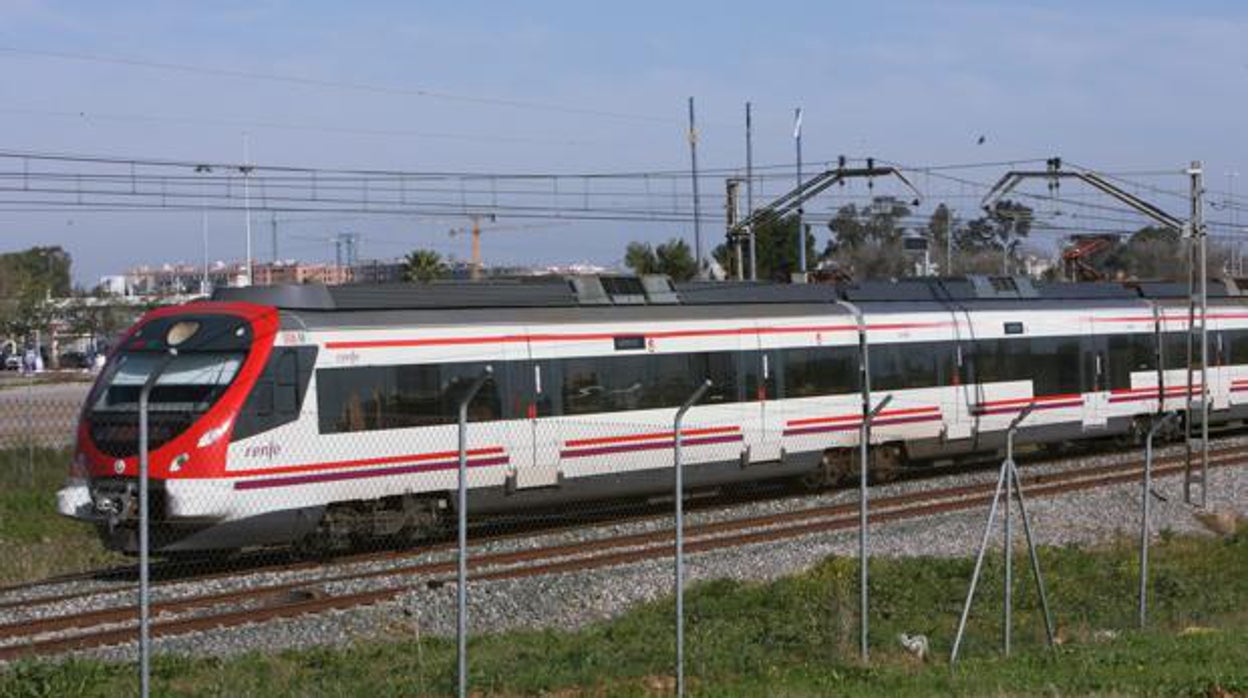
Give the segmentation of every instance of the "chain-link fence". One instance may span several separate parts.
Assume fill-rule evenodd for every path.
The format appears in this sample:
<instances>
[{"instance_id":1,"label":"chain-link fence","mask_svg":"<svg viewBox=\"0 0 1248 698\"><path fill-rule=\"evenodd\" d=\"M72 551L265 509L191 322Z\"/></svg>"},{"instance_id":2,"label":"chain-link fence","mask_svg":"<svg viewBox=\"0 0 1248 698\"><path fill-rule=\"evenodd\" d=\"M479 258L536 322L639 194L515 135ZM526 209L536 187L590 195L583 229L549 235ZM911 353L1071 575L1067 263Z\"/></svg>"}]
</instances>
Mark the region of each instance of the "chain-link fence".
<instances>
[{"instance_id":1,"label":"chain-link fence","mask_svg":"<svg viewBox=\"0 0 1248 698\"><path fill-rule=\"evenodd\" d=\"M523 694L556 691L717 694L727 685L744 694L767 695L770 681L814 693L831 692L859 662L858 474L856 400L846 397L826 433L789 435L809 439L801 450L783 448L784 432L769 433L756 405L727 403L710 387L680 424L683 497L676 497L676 409L573 415L500 404L494 376L466 407L462 442L457 397L435 404L348 400L333 414L304 405L297 418L267 430L221 445L229 459L223 475L200 477L198 458L168 449L167 415L152 411L150 621L154 693L244 694L375 691L394 695ZM103 478L77 495L92 524L58 517L53 494L62 485L74 454L68 448L86 387L20 384L3 391L7 485L33 493L28 504L5 510L6 558L66 556L57 568L30 563L4 582L50 582L6 589L0 601L0 660L78 652L135 668L140 600L133 477ZM887 449L874 452L882 462L872 496L873 537L869 648L882 667L919 665L949 651L993 485L993 473L966 475L939 500L964 518L945 520L939 510L911 512L920 481L886 482L894 464ZM1113 628L1114 616L1090 609L1116 601L1093 593L1098 584L1132 605L1134 558L1121 553L1098 572L1071 551L1040 550L1061 637ZM988 556L963 656L986 655L1001 631L1003 562ZM1046 642L1041 607L1031 595L1026 551L1020 547L1014 578L1014 644L1021 651L1038 651ZM677 502L681 502L688 588L680 604L673 556ZM1162 620L1186 617L1180 593L1166 589L1151 606ZM1185 572L1163 547L1153 562L1166 583ZM137 672L101 674L103 686L137 689ZM459 545L460 467L466 474L466 548ZM1199 612L1213 613L1240 597L1218 594ZM213 449L214 423L195 437L202 450ZM820 451L814 439L845 450L843 463ZM1037 503L1040 531L1057 516ZM901 414L912 406L888 404L880 418ZM16 519L41 521L36 532L12 525ZM35 478L26 484L25 462L33 452ZM139 451L119 435L115 453ZM781 407L770 423L796 420ZM829 489L829 472L850 486Z\"/></svg>"}]
</instances>

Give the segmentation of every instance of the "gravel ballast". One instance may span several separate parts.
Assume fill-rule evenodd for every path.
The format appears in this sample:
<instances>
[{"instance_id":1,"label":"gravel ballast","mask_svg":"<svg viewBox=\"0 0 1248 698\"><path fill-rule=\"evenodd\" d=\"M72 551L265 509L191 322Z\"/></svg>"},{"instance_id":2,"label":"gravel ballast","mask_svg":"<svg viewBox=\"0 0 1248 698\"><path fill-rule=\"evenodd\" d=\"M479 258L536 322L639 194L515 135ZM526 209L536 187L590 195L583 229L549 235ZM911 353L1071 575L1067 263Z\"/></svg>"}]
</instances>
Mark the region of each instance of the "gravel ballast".
<instances>
[{"instance_id":1,"label":"gravel ballast","mask_svg":"<svg viewBox=\"0 0 1248 698\"><path fill-rule=\"evenodd\" d=\"M472 582L469 591L471 632L490 632L520 628L573 628L612 617L637 605L673 594L672 560L668 558L603 569L504 580ZM154 640L154 651L202 656L230 656L253 650L269 651L351 643L366 639L455 634L455 586L447 584L431 588L422 580L412 580L413 590L393 601L367 607ZM1139 533L1139 481L1027 500L1039 545L1092 544ZM768 580L802 571L830 555L857 556L858 532L852 529L690 555L686 559L688 583L713 579ZM988 507L909 520L878 523L871 527L871 553L875 556L973 556L983 532ZM475 555L669 528L670 520L660 519L601 525L579 532L565 531L494 541L473 549ZM1165 499L1153 500L1152 531L1213 535L1182 499L1182 477L1156 478L1154 490ZM856 490L841 490L798 498L778 499L689 513L688 525L858 500ZM1212 467L1207 511L1248 515L1248 467ZM872 488L872 498L916 490L995 481L997 472L990 470L926 480L913 480ZM266 573L181 585L167 590L170 598L192 593L204 594L283 580L282 573ZM1138 454L1111 454L1022 468L1023 476L1138 458ZM327 593L343 593L392 584L403 579L391 576L373 580L336 582L322 587ZM112 661L134 661L137 648L132 644L80 653ZM1248 443L1246 438L1220 440L1219 447ZM296 574L315 588L316 574ZM383 568L392 562L363 564L361 568ZM1158 457L1180 452L1170 448ZM446 552L428 557L446 559ZM993 545L1002 543L999 531ZM1021 541L1021 524L1015 527Z\"/></svg>"}]
</instances>

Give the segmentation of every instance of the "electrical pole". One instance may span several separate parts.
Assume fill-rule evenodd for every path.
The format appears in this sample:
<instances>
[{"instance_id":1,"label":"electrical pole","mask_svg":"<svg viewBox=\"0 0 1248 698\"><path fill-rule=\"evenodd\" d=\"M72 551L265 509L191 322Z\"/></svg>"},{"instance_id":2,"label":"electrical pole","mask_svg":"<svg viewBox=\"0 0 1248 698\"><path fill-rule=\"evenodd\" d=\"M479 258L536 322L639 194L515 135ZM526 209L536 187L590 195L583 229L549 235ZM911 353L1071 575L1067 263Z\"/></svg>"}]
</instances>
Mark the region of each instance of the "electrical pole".
<instances>
[{"instance_id":1,"label":"electrical pole","mask_svg":"<svg viewBox=\"0 0 1248 698\"><path fill-rule=\"evenodd\" d=\"M1191 184L1191 213L1189 225L1189 276L1188 361L1186 403L1187 410L1186 429L1186 451L1184 489L1184 501L1204 508L1207 499L1209 390L1207 368L1208 350L1207 311L1208 307L1207 234L1203 220L1203 170L1201 161L1193 161L1188 171ZM1198 408L1200 437L1194 436L1194 408ZM1199 366L1199 405L1194 405L1193 394L1198 388L1194 385ZM1199 356L1194 356L1194 345L1197 340L1197 327L1199 327ZM1200 493L1198 502L1194 497L1192 490L1199 483Z\"/></svg>"},{"instance_id":2,"label":"electrical pole","mask_svg":"<svg viewBox=\"0 0 1248 698\"><path fill-rule=\"evenodd\" d=\"M751 103L747 101L745 106L746 132L746 179L747 209L746 218L748 219L752 216L754 203L753 196L752 139ZM752 224L747 229L750 270L749 277L751 281L757 281L756 242L756 234Z\"/></svg>"},{"instance_id":3,"label":"electrical pole","mask_svg":"<svg viewBox=\"0 0 1248 698\"><path fill-rule=\"evenodd\" d=\"M208 217L207 208L201 209L201 228L203 251L203 270L201 282L201 293L206 295L210 292L209 275L209 263L208 240L209 236L208 225Z\"/></svg>"},{"instance_id":4,"label":"electrical pole","mask_svg":"<svg viewBox=\"0 0 1248 698\"><path fill-rule=\"evenodd\" d=\"M481 279L481 252L480 237L481 233L479 216L474 213L471 217L472 226L471 231L471 263L470 278L474 281Z\"/></svg>"},{"instance_id":5,"label":"electrical pole","mask_svg":"<svg viewBox=\"0 0 1248 698\"><path fill-rule=\"evenodd\" d=\"M1231 275L1238 277L1242 275L1242 262L1241 245L1238 233L1238 218L1236 206L1234 199L1235 181L1240 173L1236 171L1227 171L1228 192L1226 202L1226 206L1230 213L1232 234L1235 238L1231 267Z\"/></svg>"},{"instance_id":6,"label":"electrical pole","mask_svg":"<svg viewBox=\"0 0 1248 698\"><path fill-rule=\"evenodd\" d=\"M272 255L271 260L275 265L278 260L278 225L275 211L271 215L271 249Z\"/></svg>"},{"instance_id":7,"label":"electrical pole","mask_svg":"<svg viewBox=\"0 0 1248 698\"><path fill-rule=\"evenodd\" d=\"M249 161L249 134L243 133L243 140L244 162L242 168L244 179L244 197L245 219L246 251L246 286L251 286L253 281L252 239L249 180L251 168Z\"/></svg>"},{"instance_id":8,"label":"electrical pole","mask_svg":"<svg viewBox=\"0 0 1248 698\"><path fill-rule=\"evenodd\" d=\"M806 279L807 266L805 236L804 213L803 207L799 206L797 210L798 246L799 271L801 283L805 283ZM795 111L795 119L794 134L796 153L796 186L799 190L802 186L802 139L801 135L802 119L802 110L799 106Z\"/></svg>"},{"instance_id":9,"label":"electrical pole","mask_svg":"<svg viewBox=\"0 0 1248 698\"><path fill-rule=\"evenodd\" d=\"M951 209L946 207L947 214L946 219L946 264L943 276L953 276L953 213Z\"/></svg>"},{"instance_id":10,"label":"electrical pole","mask_svg":"<svg viewBox=\"0 0 1248 698\"><path fill-rule=\"evenodd\" d=\"M739 219L738 194L740 182L738 178L733 177L726 180L725 217L726 221L727 235L734 249L735 271L735 279L741 282L744 278L744 265L741 235L735 232Z\"/></svg>"},{"instance_id":11,"label":"electrical pole","mask_svg":"<svg viewBox=\"0 0 1248 698\"><path fill-rule=\"evenodd\" d=\"M700 226L700 213L697 150L697 135L694 106L694 99L691 95L688 99L688 118L689 122L688 137L690 146L694 225L695 255L698 278L705 278L705 268L703 262L702 246Z\"/></svg>"}]
</instances>

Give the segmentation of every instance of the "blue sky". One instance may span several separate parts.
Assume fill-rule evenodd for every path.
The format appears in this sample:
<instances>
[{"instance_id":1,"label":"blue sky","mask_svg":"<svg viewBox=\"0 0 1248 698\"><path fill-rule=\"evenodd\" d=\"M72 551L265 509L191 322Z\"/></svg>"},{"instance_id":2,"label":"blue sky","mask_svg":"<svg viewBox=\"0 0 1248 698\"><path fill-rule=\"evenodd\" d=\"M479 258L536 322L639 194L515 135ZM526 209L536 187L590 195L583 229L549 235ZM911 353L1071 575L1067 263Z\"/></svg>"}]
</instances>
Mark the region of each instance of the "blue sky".
<instances>
[{"instance_id":1,"label":"blue sky","mask_svg":"<svg viewBox=\"0 0 1248 698\"><path fill-rule=\"evenodd\" d=\"M729 168L742 164L742 104L755 103L756 163L790 162L792 109L803 106L806 158L825 161L845 152L925 165L1061 155L1071 161L1106 169L1175 168L1194 158L1205 159L1212 186L1225 188L1224 172L1248 167L1243 123L1248 115L1248 9L1235 2L1014 2L604 3L531 1L526 3L114 2L65 3L13 0L0 4L0 93L0 149L214 160L240 159L242 131L249 132L252 160L262 163L427 170L563 172L680 169L688 165L683 123L686 97L697 97L703 165ZM72 250L82 282L135 263L199 258L198 216L163 214L22 214L0 211L1 249L56 242ZM486 246L487 261L615 262L628 238L658 239L687 232L659 226L630 229L586 224L570 245L568 231L500 235ZM471 100L374 93L31 55L28 51L62 52L432 91ZM440 223L410 224L361 221L366 254L385 257L403 252L398 242L369 246L368 236L465 254ZM242 255L241 224L221 216L214 258ZM598 113L504 106L510 100L573 107ZM291 254L325 257L327 246L292 247ZM306 224L300 235L329 234L335 224Z\"/></svg>"}]
</instances>

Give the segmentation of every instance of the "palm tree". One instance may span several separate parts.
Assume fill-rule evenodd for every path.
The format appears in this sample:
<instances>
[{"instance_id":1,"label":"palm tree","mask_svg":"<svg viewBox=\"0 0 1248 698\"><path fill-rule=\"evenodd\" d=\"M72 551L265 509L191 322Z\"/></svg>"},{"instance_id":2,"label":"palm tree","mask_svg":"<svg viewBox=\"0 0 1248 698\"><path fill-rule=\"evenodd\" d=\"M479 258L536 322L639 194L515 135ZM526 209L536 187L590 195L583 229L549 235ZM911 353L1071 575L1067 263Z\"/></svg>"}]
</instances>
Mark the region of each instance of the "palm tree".
<instances>
[{"instance_id":1,"label":"palm tree","mask_svg":"<svg viewBox=\"0 0 1248 698\"><path fill-rule=\"evenodd\" d=\"M412 282L427 283L433 280L446 277L449 271L447 266L437 252L426 249L417 249L408 254L405 259L405 277L407 281Z\"/></svg>"}]
</instances>

